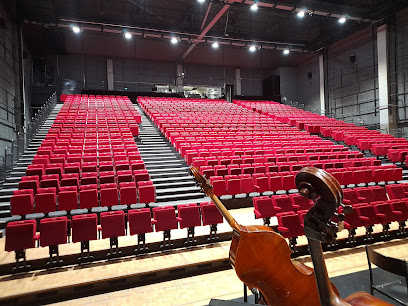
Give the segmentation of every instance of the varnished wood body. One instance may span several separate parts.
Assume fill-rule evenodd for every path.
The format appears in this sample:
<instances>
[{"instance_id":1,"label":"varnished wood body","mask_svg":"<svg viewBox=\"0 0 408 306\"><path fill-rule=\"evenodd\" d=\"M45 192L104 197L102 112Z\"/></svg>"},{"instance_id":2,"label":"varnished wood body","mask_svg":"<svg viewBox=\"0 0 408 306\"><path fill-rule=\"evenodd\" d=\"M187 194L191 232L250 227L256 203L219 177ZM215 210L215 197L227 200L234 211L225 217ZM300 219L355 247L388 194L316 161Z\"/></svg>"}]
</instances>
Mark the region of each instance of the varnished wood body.
<instances>
[{"instance_id":1,"label":"varnished wood body","mask_svg":"<svg viewBox=\"0 0 408 306\"><path fill-rule=\"evenodd\" d=\"M255 288L259 289L269 305L320 305L319 297L314 274L312 269L300 263L293 263L290 258L291 251L283 237L275 232L271 228L264 226L241 226L242 230L238 233L234 231L230 252L230 260L233 265L238 276L241 280L251 288Z\"/></svg>"}]
</instances>

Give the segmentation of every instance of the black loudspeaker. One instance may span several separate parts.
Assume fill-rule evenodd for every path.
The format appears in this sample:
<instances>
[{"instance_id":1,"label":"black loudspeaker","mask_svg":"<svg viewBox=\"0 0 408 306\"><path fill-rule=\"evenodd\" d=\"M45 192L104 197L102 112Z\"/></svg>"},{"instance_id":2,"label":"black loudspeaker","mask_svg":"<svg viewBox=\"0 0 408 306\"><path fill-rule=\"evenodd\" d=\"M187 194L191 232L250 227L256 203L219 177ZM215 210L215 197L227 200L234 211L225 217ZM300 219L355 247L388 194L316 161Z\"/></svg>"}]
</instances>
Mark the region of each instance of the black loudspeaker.
<instances>
[{"instance_id":1,"label":"black loudspeaker","mask_svg":"<svg viewBox=\"0 0 408 306\"><path fill-rule=\"evenodd\" d=\"M307 76L309 80L312 79L312 72L308 72L307 75Z\"/></svg>"},{"instance_id":2,"label":"black loudspeaker","mask_svg":"<svg viewBox=\"0 0 408 306\"><path fill-rule=\"evenodd\" d=\"M349 59L350 61L350 63L355 63L356 59L355 55L351 55Z\"/></svg>"}]
</instances>

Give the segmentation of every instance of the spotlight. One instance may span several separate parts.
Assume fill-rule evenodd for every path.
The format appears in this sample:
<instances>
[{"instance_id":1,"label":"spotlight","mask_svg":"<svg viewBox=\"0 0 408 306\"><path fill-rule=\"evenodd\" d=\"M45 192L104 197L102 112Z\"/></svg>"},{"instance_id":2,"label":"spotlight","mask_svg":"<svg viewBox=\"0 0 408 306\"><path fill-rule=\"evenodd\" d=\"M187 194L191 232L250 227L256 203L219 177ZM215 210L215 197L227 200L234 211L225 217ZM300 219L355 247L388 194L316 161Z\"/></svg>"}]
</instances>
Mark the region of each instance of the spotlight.
<instances>
[{"instance_id":1,"label":"spotlight","mask_svg":"<svg viewBox=\"0 0 408 306\"><path fill-rule=\"evenodd\" d=\"M73 32L77 34L81 32L81 29L77 26L72 26L72 28Z\"/></svg>"},{"instance_id":2,"label":"spotlight","mask_svg":"<svg viewBox=\"0 0 408 306\"><path fill-rule=\"evenodd\" d=\"M249 51L254 52L256 51L256 47L254 46L250 46Z\"/></svg>"},{"instance_id":3,"label":"spotlight","mask_svg":"<svg viewBox=\"0 0 408 306\"><path fill-rule=\"evenodd\" d=\"M204 0L198 0L199 3L204 3L206 1Z\"/></svg>"},{"instance_id":4,"label":"spotlight","mask_svg":"<svg viewBox=\"0 0 408 306\"><path fill-rule=\"evenodd\" d=\"M258 8L258 6L255 1L251 6L250 8L252 11L256 11Z\"/></svg>"},{"instance_id":5,"label":"spotlight","mask_svg":"<svg viewBox=\"0 0 408 306\"><path fill-rule=\"evenodd\" d=\"M131 39L132 38L132 34L128 32L126 32L125 31L124 36L126 39Z\"/></svg>"},{"instance_id":6,"label":"spotlight","mask_svg":"<svg viewBox=\"0 0 408 306\"><path fill-rule=\"evenodd\" d=\"M174 36L171 40L172 45L173 44L177 44L178 43L178 39L175 37Z\"/></svg>"},{"instance_id":7,"label":"spotlight","mask_svg":"<svg viewBox=\"0 0 408 306\"><path fill-rule=\"evenodd\" d=\"M346 22L346 18L345 17L341 17L338 21L340 24L344 24Z\"/></svg>"},{"instance_id":8,"label":"spotlight","mask_svg":"<svg viewBox=\"0 0 408 306\"><path fill-rule=\"evenodd\" d=\"M219 44L216 42L215 41L212 45L212 47L216 49L217 48L219 47Z\"/></svg>"},{"instance_id":9,"label":"spotlight","mask_svg":"<svg viewBox=\"0 0 408 306\"><path fill-rule=\"evenodd\" d=\"M284 55L288 55L290 52L290 50L289 49L285 49L283 52Z\"/></svg>"},{"instance_id":10,"label":"spotlight","mask_svg":"<svg viewBox=\"0 0 408 306\"><path fill-rule=\"evenodd\" d=\"M297 16L297 17L302 18L305 16L305 12L302 10L300 11L298 11Z\"/></svg>"}]
</instances>

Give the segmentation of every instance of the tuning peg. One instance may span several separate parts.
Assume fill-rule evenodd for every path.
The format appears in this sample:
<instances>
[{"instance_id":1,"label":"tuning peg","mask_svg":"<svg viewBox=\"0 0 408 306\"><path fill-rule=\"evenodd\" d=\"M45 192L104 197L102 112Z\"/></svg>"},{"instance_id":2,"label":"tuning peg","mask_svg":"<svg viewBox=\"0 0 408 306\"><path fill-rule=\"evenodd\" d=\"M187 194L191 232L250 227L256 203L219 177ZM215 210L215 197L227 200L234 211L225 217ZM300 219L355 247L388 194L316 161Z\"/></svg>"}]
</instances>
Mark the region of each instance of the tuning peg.
<instances>
[{"instance_id":1,"label":"tuning peg","mask_svg":"<svg viewBox=\"0 0 408 306\"><path fill-rule=\"evenodd\" d=\"M338 221L344 221L345 219L345 214L341 213L340 214L336 212L334 214L336 217Z\"/></svg>"},{"instance_id":2,"label":"tuning peg","mask_svg":"<svg viewBox=\"0 0 408 306\"><path fill-rule=\"evenodd\" d=\"M348 214L352 213L353 210L351 206L345 205L342 203L339 205L343 208L343 212L346 214Z\"/></svg>"}]
</instances>

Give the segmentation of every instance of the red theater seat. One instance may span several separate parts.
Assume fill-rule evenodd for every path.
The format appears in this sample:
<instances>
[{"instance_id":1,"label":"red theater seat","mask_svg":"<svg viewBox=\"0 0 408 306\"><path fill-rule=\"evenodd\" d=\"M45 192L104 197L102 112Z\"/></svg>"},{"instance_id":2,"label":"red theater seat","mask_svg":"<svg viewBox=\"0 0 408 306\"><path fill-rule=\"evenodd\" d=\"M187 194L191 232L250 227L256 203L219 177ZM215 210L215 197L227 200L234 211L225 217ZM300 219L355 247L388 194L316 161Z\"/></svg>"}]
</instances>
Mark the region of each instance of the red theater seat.
<instances>
[{"instance_id":1,"label":"red theater seat","mask_svg":"<svg viewBox=\"0 0 408 306\"><path fill-rule=\"evenodd\" d=\"M32 193L18 194L13 195L10 200L11 210L11 214L14 215L24 215L33 213L33 192L34 192L31 188Z\"/></svg>"},{"instance_id":2,"label":"red theater seat","mask_svg":"<svg viewBox=\"0 0 408 306\"><path fill-rule=\"evenodd\" d=\"M75 186L67 186L65 187L60 187L60 190L58 194L58 210L62 210L69 211L74 209L78 209L78 188Z\"/></svg>"},{"instance_id":3,"label":"red theater seat","mask_svg":"<svg viewBox=\"0 0 408 306\"><path fill-rule=\"evenodd\" d=\"M272 202L272 198L265 196L261 196L263 197L254 197L253 200L254 211L255 217L256 219L261 218L263 219L265 225L269 226L270 224L270 218L276 216L277 211L276 210Z\"/></svg>"},{"instance_id":4,"label":"red theater seat","mask_svg":"<svg viewBox=\"0 0 408 306\"><path fill-rule=\"evenodd\" d=\"M54 193L37 193L35 196L35 209L36 213L45 213L46 215L50 212L52 212L56 211L56 194Z\"/></svg>"},{"instance_id":5,"label":"red theater seat","mask_svg":"<svg viewBox=\"0 0 408 306\"><path fill-rule=\"evenodd\" d=\"M35 248L35 242L40 238L36 233L36 220L25 220L23 221L19 221L9 222L6 227L6 235L5 250L9 252L15 251L16 255L16 269L22 269L27 267L26 262L26 254L25 250L31 248Z\"/></svg>"},{"instance_id":6,"label":"red theater seat","mask_svg":"<svg viewBox=\"0 0 408 306\"><path fill-rule=\"evenodd\" d=\"M188 228L187 241L187 243L191 243L195 242L194 237L194 228L197 226L201 226L201 220L200 216L199 207L194 203L190 203L192 204L188 204L178 205L177 208L179 220L180 228Z\"/></svg>"},{"instance_id":7,"label":"red theater seat","mask_svg":"<svg viewBox=\"0 0 408 306\"><path fill-rule=\"evenodd\" d=\"M200 207L202 216L203 224L204 226L209 225L210 225L210 236L209 240L213 240L218 239L217 234L216 236L217 230L217 224L223 223L223 217L214 204L210 202L203 202L205 203L200 203Z\"/></svg>"},{"instance_id":8,"label":"red theater seat","mask_svg":"<svg viewBox=\"0 0 408 306\"><path fill-rule=\"evenodd\" d=\"M72 240L74 243L81 242L81 255L80 260L90 258L89 251L89 240L97 240L97 224L98 222L96 214L84 214L82 215L76 215L72 217L71 225L72 229Z\"/></svg>"},{"instance_id":9,"label":"red theater seat","mask_svg":"<svg viewBox=\"0 0 408 306\"><path fill-rule=\"evenodd\" d=\"M145 245L145 233L153 232L150 208L143 208L139 209L129 210L128 215L130 235L138 235L138 247L135 251L139 252L140 251L149 250Z\"/></svg>"},{"instance_id":10,"label":"red theater seat","mask_svg":"<svg viewBox=\"0 0 408 306\"><path fill-rule=\"evenodd\" d=\"M101 223L100 229L102 232L102 239L110 238L110 251L106 256L112 256L117 255L121 252L118 251L118 236L126 236L125 229L125 215L123 211L112 211L110 212L103 212L100 217ZM112 249L115 248L115 250Z\"/></svg>"},{"instance_id":11,"label":"red theater seat","mask_svg":"<svg viewBox=\"0 0 408 306\"><path fill-rule=\"evenodd\" d=\"M155 232L163 231L163 240L162 247L171 247L171 232L170 234L171 229L177 229L180 218L176 217L175 210L174 206L167 206L163 207L157 207L153 208L153 215L154 219L153 223L155 224Z\"/></svg>"},{"instance_id":12,"label":"red theater seat","mask_svg":"<svg viewBox=\"0 0 408 306\"><path fill-rule=\"evenodd\" d=\"M49 247L49 252L50 256L48 264L57 264L62 262L59 257L58 245L67 243L67 217L57 217L55 218L41 219L40 224L40 243L41 247Z\"/></svg>"}]
</instances>

